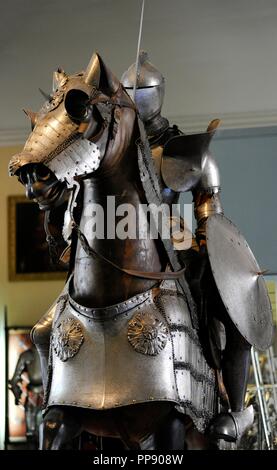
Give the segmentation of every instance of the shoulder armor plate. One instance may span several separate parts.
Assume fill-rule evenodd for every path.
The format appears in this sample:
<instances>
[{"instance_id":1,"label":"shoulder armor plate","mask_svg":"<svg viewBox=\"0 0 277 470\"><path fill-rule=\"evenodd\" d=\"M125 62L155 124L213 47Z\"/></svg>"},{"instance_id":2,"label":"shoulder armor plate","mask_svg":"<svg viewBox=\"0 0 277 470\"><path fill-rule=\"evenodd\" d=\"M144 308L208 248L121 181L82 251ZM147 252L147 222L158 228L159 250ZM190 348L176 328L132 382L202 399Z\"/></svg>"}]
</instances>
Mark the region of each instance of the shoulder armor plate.
<instances>
[{"instance_id":1,"label":"shoulder armor plate","mask_svg":"<svg viewBox=\"0 0 277 470\"><path fill-rule=\"evenodd\" d=\"M190 190L198 184L202 174L202 165L203 159L207 155L210 142L215 132L215 131L196 134L176 136L172 138L165 144L161 167L161 171L164 182L170 188L177 192L184 192Z\"/></svg>"}]
</instances>

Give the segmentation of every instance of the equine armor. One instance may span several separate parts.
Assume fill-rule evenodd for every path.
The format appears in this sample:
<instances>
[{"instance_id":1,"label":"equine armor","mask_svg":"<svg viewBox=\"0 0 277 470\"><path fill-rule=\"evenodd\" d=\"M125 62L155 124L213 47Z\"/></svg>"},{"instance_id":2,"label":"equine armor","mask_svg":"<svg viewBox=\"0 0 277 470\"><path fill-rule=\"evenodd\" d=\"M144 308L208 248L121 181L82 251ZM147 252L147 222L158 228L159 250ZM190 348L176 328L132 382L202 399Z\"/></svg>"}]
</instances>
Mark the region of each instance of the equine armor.
<instances>
[{"instance_id":1,"label":"equine armor","mask_svg":"<svg viewBox=\"0 0 277 470\"><path fill-rule=\"evenodd\" d=\"M22 152L13 156L9 165L9 172L11 176L15 175L21 167L30 163L42 163L52 171L59 181L67 183L68 188L71 188L76 177L84 177L98 169L105 153L107 134L109 130L108 116L112 106L111 101L107 103L110 97L103 95L99 98L96 88L99 82L100 69L101 65L99 56L94 53L85 71L68 77L63 71L54 72L54 87L53 92L38 113L26 111L31 119L33 129L26 142ZM92 119L92 107L96 108L104 123L104 129L96 144L89 139L85 132L89 130L88 122ZM134 107L127 93L121 87L118 91L118 86L111 84L116 87L117 93L122 105L132 108Z\"/></svg>"},{"instance_id":2,"label":"equine armor","mask_svg":"<svg viewBox=\"0 0 277 470\"><path fill-rule=\"evenodd\" d=\"M164 78L145 58L141 60L136 100L146 128L137 116L136 107L124 89L107 68L99 56L95 53L85 71L70 77L60 70L54 74L55 84L53 93L37 115L30 114L34 128L22 152L12 157L9 174L18 176L28 190L28 180L35 198L40 198L39 187L44 191L42 199L58 197L50 191L53 178L71 190L68 211L75 247L70 256L72 275L57 302L33 330L33 338L41 355L45 388L45 409L62 406L63 414L71 414L73 408L96 410L111 410L116 414L120 408L129 406L137 413L139 407L131 405L154 403L161 408L172 404L182 414L190 416L200 432L205 431L218 410L218 391L215 368L221 370L232 412L239 413L243 405L249 363L250 343L267 346L273 324L268 321L271 309L263 294L252 313L256 328L243 328L253 324L250 314L242 318L247 307L247 296L239 303L240 288L251 296L256 278L261 279L259 268L252 263L254 274L250 272L239 279L239 288L234 292L236 269L235 262L232 271L234 282L228 276L229 247L237 251L234 258L239 268L238 258L246 253L238 248L243 239L238 236L231 239L219 237L221 231L206 229L224 216L219 197L220 183L217 165L209 151L209 145L219 121L212 121L206 132L190 136L175 136L167 142L162 139L169 129L167 120L160 115L164 89ZM117 239L103 243L82 231L87 221L85 209L90 201L104 202L112 190L119 200L135 203L143 202L160 207L166 193L170 204L177 201L179 192L192 191L197 224L196 242L188 252L181 252L179 258L170 238L163 238L159 220L156 227L162 243L143 245L136 239L129 245ZM212 300L218 298L217 287L226 311L219 319L224 323L226 343L218 364L212 359L204 333L209 338L211 326L209 319L216 314ZM40 180L30 163L42 164L52 171ZM181 265L182 253L190 255L196 272L187 265L186 279ZM233 432L229 424L242 422L245 415L237 415L223 423L227 435ZM225 288L241 308L236 316L232 314L233 303L225 302ZM139 268L133 271L131 283L125 272L129 264ZM206 267L207 250L216 284ZM264 328L261 344L257 342L258 327ZM80 223L76 223L74 208L80 211ZM146 107L138 98L143 96L147 96ZM154 287L153 279L159 279L160 287ZM172 271L178 280L172 282ZM171 273L163 270L166 264ZM157 145L150 150L151 142Z\"/></svg>"},{"instance_id":3,"label":"equine armor","mask_svg":"<svg viewBox=\"0 0 277 470\"><path fill-rule=\"evenodd\" d=\"M87 308L80 305L71 298L69 292L62 308L57 307L52 329L50 355L51 367L55 374L50 373L47 388L47 406L69 405L100 410L153 401L170 401L176 403L178 410L192 418L200 431L204 431L215 411L215 379L214 372L207 364L197 335L191 324L190 317L185 298L177 291L173 281L165 281L171 284L171 288L154 289L138 295L119 304L104 308Z\"/></svg>"}]
</instances>

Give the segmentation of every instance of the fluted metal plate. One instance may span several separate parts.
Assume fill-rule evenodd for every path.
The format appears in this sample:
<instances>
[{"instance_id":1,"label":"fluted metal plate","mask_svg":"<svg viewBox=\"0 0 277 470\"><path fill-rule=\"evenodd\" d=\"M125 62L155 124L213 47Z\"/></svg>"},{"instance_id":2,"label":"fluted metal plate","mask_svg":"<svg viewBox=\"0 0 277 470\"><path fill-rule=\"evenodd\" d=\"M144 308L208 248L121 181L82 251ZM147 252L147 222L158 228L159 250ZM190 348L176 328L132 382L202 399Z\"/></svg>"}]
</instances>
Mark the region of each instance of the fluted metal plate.
<instances>
[{"instance_id":1,"label":"fluted metal plate","mask_svg":"<svg viewBox=\"0 0 277 470\"><path fill-rule=\"evenodd\" d=\"M272 341L273 334L272 311L264 277L260 274L261 270L248 244L243 236L233 223L221 214L217 214L208 218L207 225L207 248L212 271L220 296L229 315L232 320L246 340L256 348L260 350L264 350L268 348Z\"/></svg>"},{"instance_id":2,"label":"fluted metal plate","mask_svg":"<svg viewBox=\"0 0 277 470\"><path fill-rule=\"evenodd\" d=\"M182 135L171 138L165 145L162 159L161 168L162 176L165 183L168 187L178 192L184 192L189 190L197 184L202 176L202 172L205 161L207 155L210 142L215 132L205 132L205 133L186 135Z\"/></svg>"}]
</instances>

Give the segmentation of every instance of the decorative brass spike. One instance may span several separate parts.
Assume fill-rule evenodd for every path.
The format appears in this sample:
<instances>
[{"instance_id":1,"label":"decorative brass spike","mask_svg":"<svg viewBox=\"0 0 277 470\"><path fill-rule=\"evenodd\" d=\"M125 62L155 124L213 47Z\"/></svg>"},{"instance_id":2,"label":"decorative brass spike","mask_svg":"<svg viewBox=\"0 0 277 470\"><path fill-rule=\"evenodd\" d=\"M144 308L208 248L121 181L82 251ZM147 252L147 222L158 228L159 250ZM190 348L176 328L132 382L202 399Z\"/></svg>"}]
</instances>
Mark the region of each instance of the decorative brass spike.
<instances>
[{"instance_id":1,"label":"decorative brass spike","mask_svg":"<svg viewBox=\"0 0 277 470\"><path fill-rule=\"evenodd\" d=\"M97 53L93 53L93 54L88 65L86 70L84 74L84 81L89 85L91 85L97 87L99 86L100 76L100 63L99 58Z\"/></svg>"},{"instance_id":2,"label":"decorative brass spike","mask_svg":"<svg viewBox=\"0 0 277 470\"><path fill-rule=\"evenodd\" d=\"M256 274L259 276L263 275L269 272L269 270L267 269L263 269L265 270L258 271Z\"/></svg>"},{"instance_id":3,"label":"decorative brass spike","mask_svg":"<svg viewBox=\"0 0 277 470\"><path fill-rule=\"evenodd\" d=\"M221 123L221 120L219 119L215 119L211 121L208 126L207 131L207 132L211 132L217 129Z\"/></svg>"},{"instance_id":4,"label":"decorative brass spike","mask_svg":"<svg viewBox=\"0 0 277 470\"><path fill-rule=\"evenodd\" d=\"M66 74L63 70L62 68L58 68L53 74L53 92L55 92L62 84L66 82L67 78L68 78Z\"/></svg>"},{"instance_id":5,"label":"decorative brass spike","mask_svg":"<svg viewBox=\"0 0 277 470\"><path fill-rule=\"evenodd\" d=\"M52 95L48 94L45 92L40 88L39 89L39 90L43 97L48 101L50 101L52 97L50 96Z\"/></svg>"},{"instance_id":6,"label":"decorative brass spike","mask_svg":"<svg viewBox=\"0 0 277 470\"><path fill-rule=\"evenodd\" d=\"M28 117L31 120L32 126L35 126L37 118L38 113L32 111L28 109L23 109L23 111Z\"/></svg>"}]
</instances>

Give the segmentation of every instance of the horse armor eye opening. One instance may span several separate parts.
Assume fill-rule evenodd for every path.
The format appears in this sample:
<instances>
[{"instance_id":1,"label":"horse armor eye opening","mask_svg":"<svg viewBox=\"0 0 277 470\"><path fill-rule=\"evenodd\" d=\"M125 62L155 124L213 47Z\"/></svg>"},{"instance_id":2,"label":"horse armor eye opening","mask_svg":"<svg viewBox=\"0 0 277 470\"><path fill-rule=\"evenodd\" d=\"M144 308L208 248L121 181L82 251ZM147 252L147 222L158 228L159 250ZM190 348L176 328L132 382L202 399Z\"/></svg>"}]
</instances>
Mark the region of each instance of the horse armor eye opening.
<instances>
[{"instance_id":1,"label":"horse armor eye opening","mask_svg":"<svg viewBox=\"0 0 277 470\"><path fill-rule=\"evenodd\" d=\"M88 108L89 102L89 97L84 91L80 90L73 89L68 91L66 95L64 105L67 112L71 119L78 122L86 120Z\"/></svg>"},{"instance_id":2,"label":"horse armor eye opening","mask_svg":"<svg viewBox=\"0 0 277 470\"><path fill-rule=\"evenodd\" d=\"M41 164L35 166L34 172L36 176L37 180L41 181L45 181L51 178L51 171L45 165Z\"/></svg>"}]
</instances>

